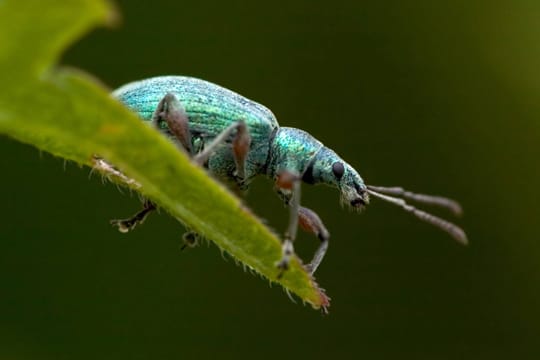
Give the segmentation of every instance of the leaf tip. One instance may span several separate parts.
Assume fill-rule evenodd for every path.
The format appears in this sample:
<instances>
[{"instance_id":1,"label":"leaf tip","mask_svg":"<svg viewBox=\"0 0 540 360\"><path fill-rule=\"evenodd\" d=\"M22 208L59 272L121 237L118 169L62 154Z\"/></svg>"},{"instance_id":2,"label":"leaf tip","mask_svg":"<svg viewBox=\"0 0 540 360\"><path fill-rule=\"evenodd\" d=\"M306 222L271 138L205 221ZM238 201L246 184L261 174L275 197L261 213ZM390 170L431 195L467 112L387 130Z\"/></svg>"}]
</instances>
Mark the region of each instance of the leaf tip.
<instances>
[{"instance_id":1,"label":"leaf tip","mask_svg":"<svg viewBox=\"0 0 540 360\"><path fill-rule=\"evenodd\" d=\"M315 289L316 289L318 298L317 304L312 304L313 307L317 309L321 309L321 310L324 314L328 314L328 308L330 307L330 303L331 299L330 297L326 295L326 293L325 289L321 288L315 281L316 280L312 280L312 284Z\"/></svg>"}]
</instances>

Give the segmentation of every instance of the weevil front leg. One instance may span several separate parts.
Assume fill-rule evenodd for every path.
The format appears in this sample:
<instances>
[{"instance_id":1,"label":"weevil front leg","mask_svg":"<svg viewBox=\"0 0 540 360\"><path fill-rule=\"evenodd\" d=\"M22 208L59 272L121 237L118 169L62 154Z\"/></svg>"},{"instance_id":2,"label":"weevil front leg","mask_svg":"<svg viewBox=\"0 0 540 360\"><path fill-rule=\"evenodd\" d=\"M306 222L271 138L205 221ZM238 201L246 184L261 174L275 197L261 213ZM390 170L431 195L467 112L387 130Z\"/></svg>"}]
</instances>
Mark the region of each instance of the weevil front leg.
<instances>
[{"instance_id":1,"label":"weevil front leg","mask_svg":"<svg viewBox=\"0 0 540 360\"><path fill-rule=\"evenodd\" d=\"M289 207L289 222L282 246L282 258L276 265L280 271L277 278L279 278L283 275L284 271L288 269L290 261L294 253L293 243L296 237L298 226L298 216L300 208L300 178L299 176L288 171L280 172L276 180L276 185L279 190L284 196L289 199L288 203Z\"/></svg>"},{"instance_id":2,"label":"weevil front leg","mask_svg":"<svg viewBox=\"0 0 540 360\"><path fill-rule=\"evenodd\" d=\"M317 236L320 241L320 245L316 251L311 262L305 266L306 270L312 275L314 274L327 252L330 234L317 214L313 211L305 207L300 207L298 213L299 224L302 229Z\"/></svg>"},{"instance_id":3,"label":"weevil front leg","mask_svg":"<svg viewBox=\"0 0 540 360\"><path fill-rule=\"evenodd\" d=\"M300 177L286 171L279 174L276 183L279 192L282 197L289 206L290 214L288 227L282 247L282 258L277 265L281 271L278 277L283 276L283 271L287 269L291 258L294 252L293 243L296 237L298 225L307 232L316 235L321 242L311 262L305 266L306 270L311 274L315 272L320 264L326 253L328 248L328 242L330 235L320 218L314 211L308 208L300 206Z\"/></svg>"},{"instance_id":4,"label":"weevil front leg","mask_svg":"<svg viewBox=\"0 0 540 360\"><path fill-rule=\"evenodd\" d=\"M117 226L120 232L126 233L135 228L139 224L143 223L149 214L157 208L150 200L145 200L143 204L143 209L141 210L131 217L126 219L116 219L109 221L113 226ZM140 184L125 175L103 159L94 155L92 158L94 168L106 176L114 180L134 188L140 188Z\"/></svg>"}]
</instances>

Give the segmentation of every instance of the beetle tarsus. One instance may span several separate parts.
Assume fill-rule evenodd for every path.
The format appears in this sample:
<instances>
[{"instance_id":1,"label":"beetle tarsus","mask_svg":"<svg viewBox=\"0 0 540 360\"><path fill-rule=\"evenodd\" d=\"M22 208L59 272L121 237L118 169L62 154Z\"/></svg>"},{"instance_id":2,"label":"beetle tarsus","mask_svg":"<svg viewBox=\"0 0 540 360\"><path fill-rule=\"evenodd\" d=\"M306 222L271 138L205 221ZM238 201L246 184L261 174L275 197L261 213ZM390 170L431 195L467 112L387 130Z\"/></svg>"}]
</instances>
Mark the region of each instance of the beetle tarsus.
<instances>
[{"instance_id":1,"label":"beetle tarsus","mask_svg":"<svg viewBox=\"0 0 540 360\"><path fill-rule=\"evenodd\" d=\"M286 270L288 270L291 258L294 254L294 250L293 246L292 239L286 237L282 245L282 256L281 260L276 263L276 267L279 269L278 278L279 279L281 278Z\"/></svg>"},{"instance_id":2,"label":"beetle tarsus","mask_svg":"<svg viewBox=\"0 0 540 360\"><path fill-rule=\"evenodd\" d=\"M143 205L143 209L141 210L131 217L127 219L115 219L110 221L111 225L118 227L118 230L123 233L126 233L134 229L137 225L142 224L150 213L156 209L155 203L154 205L150 200L146 200Z\"/></svg>"},{"instance_id":3,"label":"beetle tarsus","mask_svg":"<svg viewBox=\"0 0 540 360\"><path fill-rule=\"evenodd\" d=\"M180 248L181 251L183 251L187 248L193 248L197 246L198 246L200 237L199 234L193 231L187 231L182 235L183 244Z\"/></svg>"}]
</instances>

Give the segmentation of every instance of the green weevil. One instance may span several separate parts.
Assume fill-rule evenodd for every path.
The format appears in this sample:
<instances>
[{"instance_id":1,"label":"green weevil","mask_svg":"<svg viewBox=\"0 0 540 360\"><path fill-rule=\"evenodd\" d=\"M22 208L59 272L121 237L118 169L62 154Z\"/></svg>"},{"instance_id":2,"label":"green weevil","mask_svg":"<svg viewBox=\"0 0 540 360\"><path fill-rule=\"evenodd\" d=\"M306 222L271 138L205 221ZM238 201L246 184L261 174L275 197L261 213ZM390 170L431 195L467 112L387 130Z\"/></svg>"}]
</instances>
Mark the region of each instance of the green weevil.
<instances>
[{"instance_id":1,"label":"green weevil","mask_svg":"<svg viewBox=\"0 0 540 360\"><path fill-rule=\"evenodd\" d=\"M454 224L409 205L404 199L447 208L458 215L462 212L457 201L442 197L413 193L398 187L367 186L359 173L332 150L303 130L287 127L280 127L273 113L266 107L218 85L197 78L181 76L162 76L129 83L113 92L113 96L135 112L145 121L150 123L173 141L199 164L219 179L231 180L243 191L257 175L266 175L274 181L276 190L290 210L289 225L284 237L282 260L276 265L283 271L288 267L298 226L320 238L320 244L312 260L306 267L311 274L315 272L327 251L329 232L315 212L300 205L300 183L329 185L339 190L341 202L353 209L362 210L369 202L370 196L395 204L419 218L445 231L458 241L466 245L467 238L463 230ZM157 207L147 199L143 209L130 218L110 221L123 232L131 230ZM194 243L197 235L188 232L184 239L188 245ZM104 170L113 169L104 162L100 162Z\"/></svg>"}]
</instances>

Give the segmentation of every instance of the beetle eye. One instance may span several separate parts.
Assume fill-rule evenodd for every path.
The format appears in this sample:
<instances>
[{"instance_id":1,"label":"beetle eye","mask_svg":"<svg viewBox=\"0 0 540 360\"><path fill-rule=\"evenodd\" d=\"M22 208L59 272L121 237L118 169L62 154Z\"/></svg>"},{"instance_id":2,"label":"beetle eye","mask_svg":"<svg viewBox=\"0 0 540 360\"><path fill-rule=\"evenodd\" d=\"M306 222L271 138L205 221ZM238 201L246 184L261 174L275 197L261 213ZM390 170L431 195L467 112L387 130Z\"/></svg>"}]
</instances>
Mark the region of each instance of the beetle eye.
<instances>
[{"instance_id":1,"label":"beetle eye","mask_svg":"<svg viewBox=\"0 0 540 360\"><path fill-rule=\"evenodd\" d=\"M333 173L338 180L340 180L341 179L343 175L345 170L344 165L340 162L336 162L332 165L332 169Z\"/></svg>"}]
</instances>

